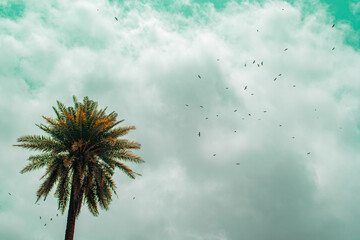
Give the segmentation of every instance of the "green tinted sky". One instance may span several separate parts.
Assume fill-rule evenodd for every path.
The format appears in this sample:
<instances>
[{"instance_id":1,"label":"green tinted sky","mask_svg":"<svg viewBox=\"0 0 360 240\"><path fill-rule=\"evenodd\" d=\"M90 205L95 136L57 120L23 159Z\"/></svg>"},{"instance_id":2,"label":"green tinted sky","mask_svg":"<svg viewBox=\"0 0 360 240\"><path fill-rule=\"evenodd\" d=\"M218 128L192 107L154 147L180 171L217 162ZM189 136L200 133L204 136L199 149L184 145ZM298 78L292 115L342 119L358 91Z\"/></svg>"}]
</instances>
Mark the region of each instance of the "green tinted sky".
<instances>
[{"instance_id":1,"label":"green tinted sky","mask_svg":"<svg viewBox=\"0 0 360 240\"><path fill-rule=\"evenodd\" d=\"M52 194L38 205L34 204L44 170L19 175L32 153L12 146L21 135L42 134L34 123L44 123L41 115L55 117L51 107L59 100L71 106L73 94L80 99L87 96L119 114L119 119L125 119L122 126L137 126L126 138L142 143L141 149L134 152L145 160L146 164L129 166L144 175L133 181L117 171L115 177L119 198L114 197L109 211L101 211L99 217L92 217L85 205L76 225L75 236L77 240L117 239L221 240L245 239L254 240L322 240L357 239L360 234L360 177L360 81L360 57L357 44L359 4L342 1L327 3L312 1L290 4L284 1L240 2L217 1L213 5L185 0L169 1L133 1L119 2L76 0L26 1L0 1L0 180L0 240L55 239L63 239L66 223L66 214L57 216L57 203Z\"/></svg>"}]
</instances>

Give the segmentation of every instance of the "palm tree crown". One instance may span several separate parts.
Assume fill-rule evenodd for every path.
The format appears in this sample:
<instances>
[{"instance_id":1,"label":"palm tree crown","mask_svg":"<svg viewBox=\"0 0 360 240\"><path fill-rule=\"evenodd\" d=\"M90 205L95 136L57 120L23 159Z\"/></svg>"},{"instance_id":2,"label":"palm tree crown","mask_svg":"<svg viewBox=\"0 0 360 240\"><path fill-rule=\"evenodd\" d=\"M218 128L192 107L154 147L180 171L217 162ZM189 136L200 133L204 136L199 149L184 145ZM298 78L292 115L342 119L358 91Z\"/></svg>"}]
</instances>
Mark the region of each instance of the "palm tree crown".
<instances>
[{"instance_id":1,"label":"palm tree crown","mask_svg":"<svg viewBox=\"0 0 360 240\"><path fill-rule=\"evenodd\" d=\"M46 198L53 187L57 184L55 195L58 199L58 208L63 214L70 200L69 213L73 215L75 226L75 217L79 215L82 203L86 203L92 215L98 215L98 204L103 209L107 210L112 198L112 192L116 193L116 186L112 178L115 168L119 168L132 179L138 174L119 161L141 163L145 162L140 158L127 149L140 149L140 143L118 138L128 133L135 126L116 127L121 121L116 120L117 115L114 111L109 114L105 113L106 109L97 110L98 104L87 97L84 98L83 103L78 102L74 95L74 107L67 107L57 100L58 109L54 108L57 118L43 117L48 125L41 124L37 126L51 136L28 135L16 139L21 144L13 145L33 150L41 151L41 154L29 156L30 163L20 172L23 173L45 167L46 171L41 179L45 178L37 192L37 201L42 197Z\"/></svg>"}]
</instances>

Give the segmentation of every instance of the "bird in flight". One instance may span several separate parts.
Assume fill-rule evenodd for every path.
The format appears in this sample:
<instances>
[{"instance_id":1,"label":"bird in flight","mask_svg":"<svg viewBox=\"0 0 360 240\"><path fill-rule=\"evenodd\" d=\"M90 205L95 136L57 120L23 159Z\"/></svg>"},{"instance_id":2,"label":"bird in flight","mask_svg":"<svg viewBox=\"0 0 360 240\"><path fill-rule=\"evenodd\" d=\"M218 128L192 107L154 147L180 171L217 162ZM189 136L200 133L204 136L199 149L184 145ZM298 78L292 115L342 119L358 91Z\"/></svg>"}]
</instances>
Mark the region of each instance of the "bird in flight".
<instances>
[{"instance_id":1,"label":"bird in flight","mask_svg":"<svg viewBox=\"0 0 360 240\"><path fill-rule=\"evenodd\" d=\"M235 113L237 110L234 110Z\"/></svg>"},{"instance_id":2,"label":"bird in flight","mask_svg":"<svg viewBox=\"0 0 360 240\"><path fill-rule=\"evenodd\" d=\"M49 220L52 221L52 218Z\"/></svg>"},{"instance_id":3,"label":"bird in flight","mask_svg":"<svg viewBox=\"0 0 360 240\"><path fill-rule=\"evenodd\" d=\"M216 115L217 117L219 116L217 115Z\"/></svg>"},{"instance_id":4,"label":"bird in flight","mask_svg":"<svg viewBox=\"0 0 360 240\"><path fill-rule=\"evenodd\" d=\"M248 115L251 116L250 112Z\"/></svg>"},{"instance_id":5,"label":"bird in flight","mask_svg":"<svg viewBox=\"0 0 360 240\"><path fill-rule=\"evenodd\" d=\"M276 79L278 78L274 78L274 81L278 80Z\"/></svg>"},{"instance_id":6,"label":"bird in flight","mask_svg":"<svg viewBox=\"0 0 360 240\"><path fill-rule=\"evenodd\" d=\"M334 28L335 24L334 25L333 23L332 28Z\"/></svg>"},{"instance_id":7,"label":"bird in flight","mask_svg":"<svg viewBox=\"0 0 360 240\"><path fill-rule=\"evenodd\" d=\"M236 165L240 165L240 163L236 163Z\"/></svg>"},{"instance_id":8,"label":"bird in flight","mask_svg":"<svg viewBox=\"0 0 360 240\"><path fill-rule=\"evenodd\" d=\"M55 215L58 216L58 214Z\"/></svg>"},{"instance_id":9,"label":"bird in flight","mask_svg":"<svg viewBox=\"0 0 360 240\"><path fill-rule=\"evenodd\" d=\"M285 48L284 51L287 51L288 49L289 48Z\"/></svg>"},{"instance_id":10,"label":"bird in flight","mask_svg":"<svg viewBox=\"0 0 360 240\"><path fill-rule=\"evenodd\" d=\"M213 154L213 156L216 156L216 154Z\"/></svg>"},{"instance_id":11,"label":"bird in flight","mask_svg":"<svg viewBox=\"0 0 360 240\"><path fill-rule=\"evenodd\" d=\"M184 105L188 106L190 105L186 104Z\"/></svg>"},{"instance_id":12,"label":"bird in flight","mask_svg":"<svg viewBox=\"0 0 360 240\"><path fill-rule=\"evenodd\" d=\"M198 134L199 138L200 136L200 131Z\"/></svg>"},{"instance_id":13,"label":"bird in flight","mask_svg":"<svg viewBox=\"0 0 360 240\"><path fill-rule=\"evenodd\" d=\"M246 67L246 64L243 65Z\"/></svg>"},{"instance_id":14,"label":"bird in flight","mask_svg":"<svg viewBox=\"0 0 360 240\"><path fill-rule=\"evenodd\" d=\"M204 118L207 119L209 118Z\"/></svg>"},{"instance_id":15,"label":"bird in flight","mask_svg":"<svg viewBox=\"0 0 360 240\"><path fill-rule=\"evenodd\" d=\"M236 133L236 129L234 132Z\"/></svg>"},{"instance_id":16,"label":"bird in flight","mask_svg":"<svg viewBox=\"0 0 360 240\"><path fill-rule=\"evenodd\" d=\"M263 61L261 61L261 65L263 66Z\"/></svg>"},{"instance_id":17,"label":"bird in flight","mask_svg":"<svg viewBox=\"0 0 360 240\"><path fill-rule=\"evenodd\" d=\"M198 78L201 79L201 77L202 76L198 75Z\"/></svg>"},{"instance_id":18,"label":"bird in flight","mask_svg":"<svg viewBox=\"0 0 360 240\"><path fill-rule=\"evenodd\" d=\"M281 76L282 74L281 73L277 76Z\"/></svg>"},{"instance_id":19,"label":"bird in flight","mask_svg":"<svg viewBox=\"0 0 360 240\"><path fill-rule=\"evenodd\" d=\"M255 61L255 59L253 62L254 65Z\"/></svg>"},{"instance_id":20,"label":"bird in flight","mask_svg":"<svg viewBox=\"0 0 360 240\"><path fill-rule=\"evenodd\" d=\"M115 17L115 20L118 21L118 19L119 18Z\"/></svg>"},{"instance_id":21,"label":"bird in flight","mask_svg":"<svg viewBox=\"0 0 360 240\"><path fill-rule=\"evenodd\" d=\"M266 113L268 111L264 110L263 112Z\"/></svg>"},{"instance_id":22,"label":"bird in flight","mask_svg":"<svg viewBox=\"0 0 360 240\"><path fill-rule=\"evenodd\" d=\"M282 127L281 123L279 126L280 127Z\"/></svg>"},{"instance_id":23,"label":"bird in flight","mask_svg":"<svg viewBox=\"0 0 360 240\"><path fill-rule=\"evenodd\" d=\"M244 88L245 91L247 88L247 84Z\"/></svg>"},{"instance_id":24,"label":"bird in flight","mask_svg":"<svg viewBox=\"0 0 360 240\"><path fill-rule=\"evenodd\" d=\"M11 193L8 192L8 193L11 197Z\"/></svg>"},{"instance_id":25,"label":"bird in flight","mask_svg":"<svg viewBox=\"0 0 360 240\"><path fill-rule=\"evenodd\" d=\"M202 108L203 108L203 106L199 106Z\"/></svg>"},{"instance_id":26,"label":"bird in flight","mask_svg":"<svg viewBox=\"0 0 360 240\"><path fill-rule=\"evenodd\" d=\"M228 89L228 88L229 87L225 88Z\"/></svg>"},{"instance_id":27,"label":"bird in flight","mask_svg":"<svg viewBox=\"0 0 360 240\"><path fill-rule=\"evenodd\" d=\"M332 50L335 50L335 47L333 47Z\"/></svg>"},{"instance_id":28,"label":"bird in flight","mask_svg":"<svg viewBox=\"0 0 360 240\"><path fill-rule=\"evenodd\" d=\"M256 65L259 67L259 64Z\"/></svg>"},{"instance_id":29,"label":"bird in flight","mask_svg":"<svg viewBox=\"0 0 360 240\"><path fill-rule=\"evenodd\" d=\"M293 87L296 87L296 85L293 85Z\"/></svg>"},{"instance_id":30,"label":"bird in flight","mask_svg":"<svg viewBox=\"0 0 360 240\"><path fill-rule=\"evenodd\" d=\"M41 215L40 217L40 221L42 219Z\"/></svg>"},{"instance_id":31,"label":"bird in flight","mask_svg":"<svg viewBox=\"0 0 360 240\"><path fill-rule=\"evenodd\" d=\"M136 197L133 197L133 201L135 198Z\"/></svg>"},{"instance_id":32,"label":"bird in flight","mask_svg":"<svg viewBox=\"0 0 360 240\"><path fill-rule=\"evenodd\" d=\"M308 155L312 152L308 152L307 155Z\"/></svg>"},{"instance_id":33,"label":"bird in flight","mask_svg":"<svg viewBox=\"0 0 360 240\"><path fill-rule=\"evenodd\" d=\"M217 59L218 62L220 59Z\"/></svg>"},{"instance_id":34,"label":"bird in flight","mask_svg":"<svg viewBox=\"0 0 360 240\"><path fill-rule=\"evenodd\" d=\"M46 224L43 225L46 226Z\"/></svg>"}]
</instances>

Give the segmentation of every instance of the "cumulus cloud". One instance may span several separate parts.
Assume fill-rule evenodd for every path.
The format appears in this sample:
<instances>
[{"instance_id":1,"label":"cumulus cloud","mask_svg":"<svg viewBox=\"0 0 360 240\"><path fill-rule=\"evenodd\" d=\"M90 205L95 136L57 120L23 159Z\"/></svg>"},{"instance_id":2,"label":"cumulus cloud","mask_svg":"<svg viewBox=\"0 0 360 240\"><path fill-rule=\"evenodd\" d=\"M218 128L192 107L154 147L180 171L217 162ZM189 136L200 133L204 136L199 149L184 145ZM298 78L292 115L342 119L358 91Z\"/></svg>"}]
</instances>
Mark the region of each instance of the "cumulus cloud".
<instances>
[{"instance_id":1,"label":"cumulus cloud","mask_svg":"<svg viewBox=\"0 0 360 240\"><path fill-rule=\"evenodd\" d=\"M224 239L353 239L359 235L357 213L360 209L358 205L359 135L359 53L344 43L344 38L353 32L347 25L341 23L331 29L332 19L322 5L312 4L313 11L309 13L303 5L293 5L280 1L266 1L262 4L249 2L237 3L230 0L221 11L210 4L197 4L190 1L177 1L169 10L155 8L156 4L126 1L122 3L99 1L70 1L42 3L34 0L24 3L24 12L19 18L9 14L0 18L0 108L2 113L0 147L3 154L0 176L0 239L57 239L64 235L67 215L56 217L56 199L50 197L40 205L34 205L35 197L42 171L22 175L18 173L26 164L25 160L31 153L11 147L21 135L42 134L33 124L42 122L42 115L53 116L51 107L59 100L70 106L73 94L80 98L87 96L119 114L125 125L134 125L138 128L125 137L140 142L143 147L135 153L145 160L146 164L130 166L144 175L133 181L117 172L115 176L119 198L114 198L109 211L102 211L99 217L93 217L84 206L76 226L75 239Z\"/></svg>"}]
</instances>

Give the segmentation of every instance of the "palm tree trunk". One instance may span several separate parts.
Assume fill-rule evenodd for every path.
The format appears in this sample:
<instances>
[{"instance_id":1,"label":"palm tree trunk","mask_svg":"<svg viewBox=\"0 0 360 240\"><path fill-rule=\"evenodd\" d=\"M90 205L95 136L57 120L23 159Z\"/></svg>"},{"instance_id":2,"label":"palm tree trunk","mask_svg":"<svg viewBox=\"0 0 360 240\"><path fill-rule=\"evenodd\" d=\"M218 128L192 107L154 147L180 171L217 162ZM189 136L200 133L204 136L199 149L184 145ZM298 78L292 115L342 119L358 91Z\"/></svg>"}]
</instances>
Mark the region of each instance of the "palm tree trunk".
<instances>
[{"instance_id":1,"label":"palm tree trunk","mask_svg":"<svg viewBox=\"0 0 360 240\"><path fill-rule=\"evenodd\" d=\"M68 214L66 230L65 236L65 240L73 240L75 227L76 217L76 205L77 205L74 198L74 188L72 187L70 200Z\"/></svg>"}]
</instances>

